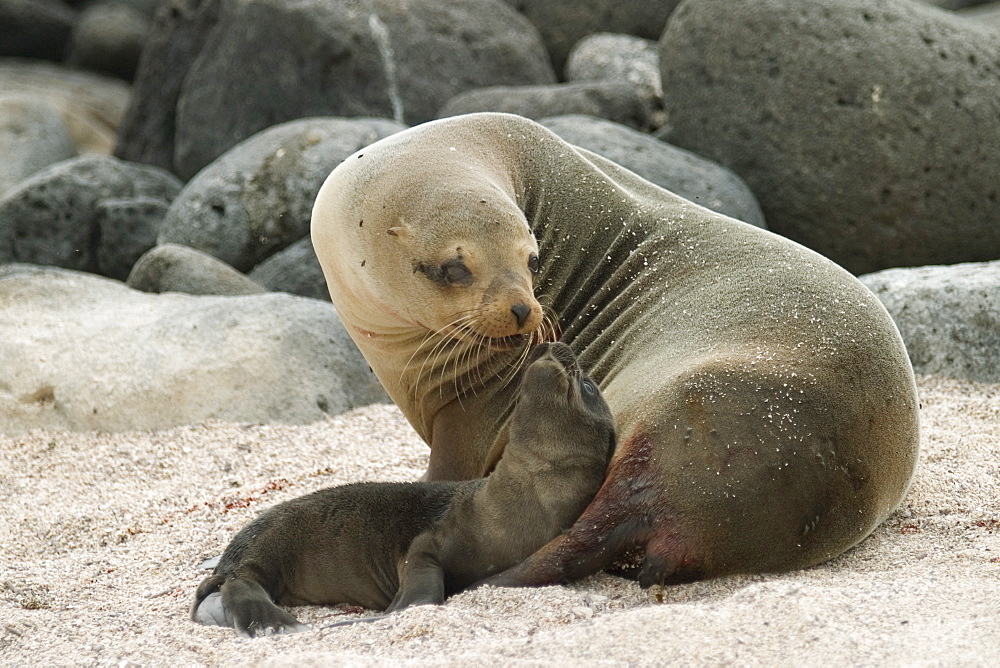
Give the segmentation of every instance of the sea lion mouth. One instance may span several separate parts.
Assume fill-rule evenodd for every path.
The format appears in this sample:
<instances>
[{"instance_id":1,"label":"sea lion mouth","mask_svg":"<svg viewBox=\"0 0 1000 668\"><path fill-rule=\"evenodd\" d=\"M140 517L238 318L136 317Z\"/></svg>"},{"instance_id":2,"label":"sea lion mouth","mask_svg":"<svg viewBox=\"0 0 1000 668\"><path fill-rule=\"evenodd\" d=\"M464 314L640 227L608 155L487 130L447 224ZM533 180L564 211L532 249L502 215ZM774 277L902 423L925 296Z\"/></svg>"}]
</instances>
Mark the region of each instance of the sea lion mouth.
<instances>
[{"instance_id":1,"label":"sea lion mouth","mask_svg":"<svg viewBox=\"0 0 1000 668\"><path fill-rule=\"evenodd\" d=\"M502 337L486 337L486 341L489 346L495 350L504 351L520 347L528 339L527 335L521 334Z\"/></svg>"}]
</instances>

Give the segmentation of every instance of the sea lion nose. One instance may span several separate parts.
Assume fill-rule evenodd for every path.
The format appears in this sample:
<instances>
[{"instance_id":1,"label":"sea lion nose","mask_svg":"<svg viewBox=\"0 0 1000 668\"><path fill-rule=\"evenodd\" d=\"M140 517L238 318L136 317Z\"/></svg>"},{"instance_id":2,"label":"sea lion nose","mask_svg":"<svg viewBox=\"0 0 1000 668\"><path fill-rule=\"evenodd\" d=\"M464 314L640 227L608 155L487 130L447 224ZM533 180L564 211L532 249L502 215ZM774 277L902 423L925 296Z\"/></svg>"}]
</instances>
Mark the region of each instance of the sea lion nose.
<instances>
[{"instance_id":1,"label":"sea lion nose","mask_svg":"<svg viewBox=\"0 0 1000 668\"><path fill-rule=\"evenodd\" d=\"M518 325L519 329L523 327L527 319L531 313L531 307L528 305L523 303L519 303L511 306L511 312L513 313Z\"/></svg>"}]
</instances>

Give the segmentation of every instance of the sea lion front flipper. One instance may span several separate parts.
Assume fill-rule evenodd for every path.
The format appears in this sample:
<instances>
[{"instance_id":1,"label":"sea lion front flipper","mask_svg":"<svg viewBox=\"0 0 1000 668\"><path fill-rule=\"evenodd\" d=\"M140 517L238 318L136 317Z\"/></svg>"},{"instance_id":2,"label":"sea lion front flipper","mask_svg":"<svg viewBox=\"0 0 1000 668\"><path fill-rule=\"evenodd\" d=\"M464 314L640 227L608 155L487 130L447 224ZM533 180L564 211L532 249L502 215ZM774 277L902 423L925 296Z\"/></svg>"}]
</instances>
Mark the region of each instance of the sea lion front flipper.
<instances>
[{"instance_id":1,"label":"sea lion front flipper","mask_svg":"<svg viewBox=\"0 0 1000 668\"><path fill-rule=\"evenodd\" d=\"M221 587L221 599L225 615L239 635L247 637L264 636L282 633L292 633L310 630L310 627L299 622L295 617L276 606L262 586L254 581L236 577L229 577Z\"/></svg>"},{"instance_id":2,"label":"sea lion front flipper","mask_svg":"<svg viewBox=\"0 0 1000 668\"><path fill-rule=\"evenodd\" d=\"M442 604L445 598L444 581L444 572L438 560L436 541L432 530L418 536L413 540L400 568L399 588L392 602L386 610L386 614L415 605Z\"/></svg>"}]
</instances>

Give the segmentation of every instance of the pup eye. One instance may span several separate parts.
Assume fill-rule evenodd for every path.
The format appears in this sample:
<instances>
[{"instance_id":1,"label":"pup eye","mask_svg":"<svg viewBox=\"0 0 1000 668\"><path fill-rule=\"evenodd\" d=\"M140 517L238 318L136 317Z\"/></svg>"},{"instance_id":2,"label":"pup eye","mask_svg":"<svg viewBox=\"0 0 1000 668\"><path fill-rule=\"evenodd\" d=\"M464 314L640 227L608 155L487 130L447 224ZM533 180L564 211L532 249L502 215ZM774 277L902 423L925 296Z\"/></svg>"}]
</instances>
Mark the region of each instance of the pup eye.
<instances>
[{"instance_id":1,"label":"pup eye","mask_svg":"<svg viewBox=\"0 0 1000 668\"><path fill-rule=\"evenodd\" d=\"M584 393L588 395L593 395L597 393L597 389L593 382L586 378L581 379L581 388Z\"/></svg>"},{"instance_id":2,"label":"pup eye","mask_svg":"<svg viewBox=\"0 0 1000 668\"><path fill-rule=\"evenodd\" d=\"M539 260L537 254L532 253L529 257L528 262L528 267L532 274L537 274L539 270Z\"/></svg>"}]
</instances>

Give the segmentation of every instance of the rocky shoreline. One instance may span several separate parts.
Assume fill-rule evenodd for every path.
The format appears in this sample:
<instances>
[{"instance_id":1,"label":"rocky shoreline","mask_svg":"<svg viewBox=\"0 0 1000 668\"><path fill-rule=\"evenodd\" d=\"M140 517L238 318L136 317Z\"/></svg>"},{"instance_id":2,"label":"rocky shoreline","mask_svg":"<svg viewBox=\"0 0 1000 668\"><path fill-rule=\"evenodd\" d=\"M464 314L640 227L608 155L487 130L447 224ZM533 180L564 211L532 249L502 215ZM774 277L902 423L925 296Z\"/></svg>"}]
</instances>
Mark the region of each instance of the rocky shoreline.
<instances>
[{"instance_id":1,"label":"rocky shoreline","mask_svg":"<svg viewBox=\"0 0 1000 668\"><path fill-rule=\"evenodd\" d=\"M106 312L127 311L140 296L110 289L100 275L145 292L216 296L214 301L193 296L169 318L176 327L228 302L239 312L252 296L276 291L327 301L325 285L307 236L312 199L327 173L353 151L415 123L454 113L502 109L537 119L571 143L595 151L700 204L800 241L854 271L885 303L907 342L916 371L1000 383L1000 52L1000 3L885 1L872 8L861 0L768 0L737 9L722 0L657 3L651 15L642 3L619 3L609 22L606 2L581 2L572 13L531 2L419 0L402 11L386 0L357 3L197 0L95 0L87 2L1 0L0 91L0 254L0 321L9 333L1 339L0 432L59 425L64 428L114 429L126 404L79 419L66 417L100 391L87 378L139 387L172 386L146 354L115 376L94 358L61 355L67 341L35 329L43 322L70 323L91 342L111 341L123 351L158 345L144 333L106 322ZM158 415L154 394L145 410L129 403L131 427L187 423L208 417L292 421L316 418L317 411L269 408L255 417L245 400L275 387L273 378L243 378L228 404ZM207 341L171 341L171 352L194 360L211 356ZM365 391L350 401L321 401L327 412L345 410L378 395ZM62 306L45 292L54 284L73 284L76 294ZM336 356L355 361L347 376L366 370L346 338ZM307 395L333 396L343 379L338 377ZM177 296L142 297L153 310ZM93 302L89 317L75 306Z\"/></svg>"}]
</instances>

